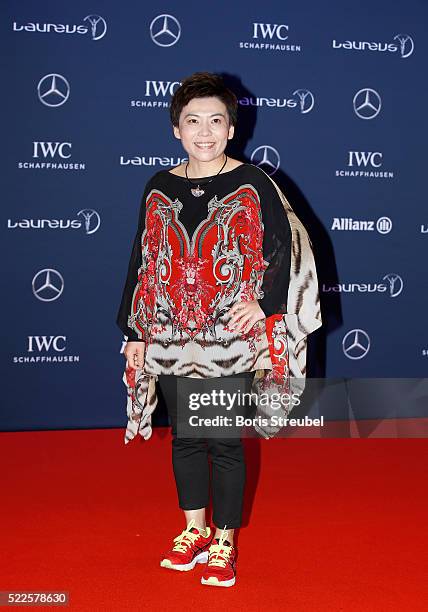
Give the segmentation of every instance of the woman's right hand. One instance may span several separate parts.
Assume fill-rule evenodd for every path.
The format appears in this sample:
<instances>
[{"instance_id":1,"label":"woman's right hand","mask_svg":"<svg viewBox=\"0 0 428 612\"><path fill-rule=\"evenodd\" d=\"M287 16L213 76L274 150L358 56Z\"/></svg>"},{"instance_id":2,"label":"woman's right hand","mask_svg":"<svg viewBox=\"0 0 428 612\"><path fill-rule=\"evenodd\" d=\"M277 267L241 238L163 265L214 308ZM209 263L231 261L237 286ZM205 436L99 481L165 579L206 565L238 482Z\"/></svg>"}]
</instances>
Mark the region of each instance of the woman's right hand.
<instances>
[{"instance_id":1,"label":"woman's right hand","mask_svg":"<svg viewBox=\"0 0 428 612\"><path fill-rule=\"evenodd\" d=\"M127 361L127 366L135 370L143 368L144 364L145 350L145 342L128 341L124 349L124 355Z\"/></svg>"}]
</instances>

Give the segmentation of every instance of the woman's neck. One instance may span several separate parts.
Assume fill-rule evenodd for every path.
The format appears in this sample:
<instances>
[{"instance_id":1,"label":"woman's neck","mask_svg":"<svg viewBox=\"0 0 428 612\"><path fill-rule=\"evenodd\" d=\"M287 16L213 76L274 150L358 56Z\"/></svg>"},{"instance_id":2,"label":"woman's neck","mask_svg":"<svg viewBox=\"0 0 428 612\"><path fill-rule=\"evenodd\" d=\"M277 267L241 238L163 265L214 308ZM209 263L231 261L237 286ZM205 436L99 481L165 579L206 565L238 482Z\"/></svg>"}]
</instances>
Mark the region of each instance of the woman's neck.
<instances>
[{"instance_id":1,"label":"woman's neck","mask_svg":"<svg viewBox=\"0 0 428 612\"><path fill-rule=\"evenodd\" d=\"M187 169L187 173L190 178L201 178L217 174L222 167L224 163L226 158L224 153L216 159L208 162L202 162L194 158L190 158L188 164ZM223 169L223 171L226 170L229 162L229 158Z\"/></svg>"}]
</instances>

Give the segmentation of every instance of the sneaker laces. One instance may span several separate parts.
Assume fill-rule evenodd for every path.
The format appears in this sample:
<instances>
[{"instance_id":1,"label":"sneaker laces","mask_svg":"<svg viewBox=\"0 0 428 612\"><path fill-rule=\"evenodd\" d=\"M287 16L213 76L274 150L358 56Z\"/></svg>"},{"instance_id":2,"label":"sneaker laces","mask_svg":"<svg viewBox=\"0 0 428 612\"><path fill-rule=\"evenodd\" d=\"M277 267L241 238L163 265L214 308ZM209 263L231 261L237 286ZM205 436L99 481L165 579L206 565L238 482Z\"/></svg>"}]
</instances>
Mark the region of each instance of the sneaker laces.
<instances>
[{"instance_id":1,"label":"sneaker laces","mask_svg":"<svg viewBox=\"0 0 428 612\"><path fill-rule=\"evenodd\" d=\"M229 559L233 547L231 546L224 545L224 541L226 540L226 525L222 531L218 544L211 544L209 551L209 558L208 565L211 566L225 567Z\"/></svg>"},{"instance_id":2,"label":"sneaker laces","mask_svg":"<svg viewBox=\"0 0 428 612\"><path fill-rule=\"evenodd\" d=\"M192 519L183 532L173 540L176 543L173 548L173 551L186 553L186 549L193 544L195 540L199 538L201 534L199 532L195 533L191 531L192 528L199 529L195 527L195 521L196 520Z\"/></svg>"}]
</instances>

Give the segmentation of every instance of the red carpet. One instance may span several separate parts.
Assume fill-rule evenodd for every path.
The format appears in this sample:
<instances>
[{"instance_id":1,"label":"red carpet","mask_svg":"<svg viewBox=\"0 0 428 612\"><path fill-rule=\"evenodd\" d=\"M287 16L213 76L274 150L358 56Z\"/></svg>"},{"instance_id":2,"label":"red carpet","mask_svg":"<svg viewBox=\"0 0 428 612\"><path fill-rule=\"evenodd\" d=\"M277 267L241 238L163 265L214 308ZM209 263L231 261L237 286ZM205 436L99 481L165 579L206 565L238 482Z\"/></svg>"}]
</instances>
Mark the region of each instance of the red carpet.
<instances>
[{"instance_id":1,"label":"red carpet","mask_svg":"<svg viewBox=\"0 0 428 612\"><path fill-rule=\"evenodd\" d=\"M238 559L237 585L228 590L200 585L202 564L186 574L159 568L159 554L186 525L178 508L170 458L170 429L155 429L150 441L136 440L124 447L122 429L0 433L2 475L1 536L2 560L0 591L68 591L71 610L83 610L228 610L353 611L377 611L426 610L428 593L426 570L427 496L427 439L308 439L246 440L248 478L244 527L237 533Z\"/></svg>"}]
</instances>

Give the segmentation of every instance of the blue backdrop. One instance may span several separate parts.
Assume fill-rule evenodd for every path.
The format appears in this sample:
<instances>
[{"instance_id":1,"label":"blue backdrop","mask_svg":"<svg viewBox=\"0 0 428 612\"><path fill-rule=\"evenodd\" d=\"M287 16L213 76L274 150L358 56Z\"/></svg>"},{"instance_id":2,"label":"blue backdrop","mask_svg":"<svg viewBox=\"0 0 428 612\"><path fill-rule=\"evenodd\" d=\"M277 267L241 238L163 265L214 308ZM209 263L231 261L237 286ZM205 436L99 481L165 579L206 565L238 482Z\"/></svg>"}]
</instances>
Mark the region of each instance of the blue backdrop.
<instances>
[{"instance_id":1,"label":"blue backdrop","mask_svg":"<svg viewBox=\"0 0 428 612\"><path fill-rule=\"evenodd\" d=\"M428 216L426 210L426 112L428 100L426 74L426 2L311 0L302 3L277 1L218 2L211 4L172 0L152 8L146 3L102 1L63 3L47 1L2 2L1 45L5 62L1 102L3 123L2 298L4 377L1 429L122 426L126 423L123 372L123 338L115 323L145 182L154 172L186 158L172 132L167 108L172 93L184 77L200 69L221 73L240 98L238 134L229 153L261 165L279 182L299 216L306 223L315 247L325 327L310 342L310 372L312 376L343 377L426 377L428 358L428 283L427 278Z\"/></svg>"}]
</instances>

